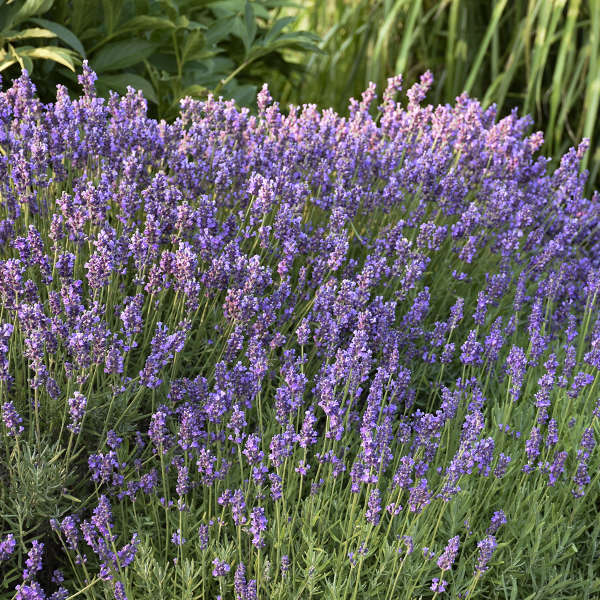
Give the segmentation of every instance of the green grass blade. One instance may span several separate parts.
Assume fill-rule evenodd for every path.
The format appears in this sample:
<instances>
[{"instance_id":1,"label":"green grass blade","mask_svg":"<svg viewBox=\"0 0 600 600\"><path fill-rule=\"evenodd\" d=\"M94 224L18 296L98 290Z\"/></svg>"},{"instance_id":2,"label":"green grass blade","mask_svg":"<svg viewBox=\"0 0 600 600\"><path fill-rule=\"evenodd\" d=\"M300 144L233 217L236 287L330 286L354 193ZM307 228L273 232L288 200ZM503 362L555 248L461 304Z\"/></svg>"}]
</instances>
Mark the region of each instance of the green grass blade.
<instances>
[{"instance_id":1,"label":"green grass blade","mask_svg":"<svg viewBox=\"0 0 600 600\"><path fill-rule=\"evenodd\" d=\"M494 7L491 19L472 66L471 71L464 86L466 91L470 92L473 86L475 79L480 75L480 71L483 60L488 51L489 44L495 31L498 29L498 25L504 13L508 0L500 0Z\"/></svg>"}]
</instances>

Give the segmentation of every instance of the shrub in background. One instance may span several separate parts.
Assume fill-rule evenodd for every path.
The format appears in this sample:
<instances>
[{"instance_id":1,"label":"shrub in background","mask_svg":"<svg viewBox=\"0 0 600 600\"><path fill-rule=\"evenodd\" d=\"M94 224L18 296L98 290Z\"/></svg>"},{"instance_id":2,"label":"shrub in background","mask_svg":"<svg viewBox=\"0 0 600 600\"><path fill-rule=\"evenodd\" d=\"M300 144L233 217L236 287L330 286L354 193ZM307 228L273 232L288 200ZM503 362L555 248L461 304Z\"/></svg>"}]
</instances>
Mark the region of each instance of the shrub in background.
<instances>
[{"instance_id":1,"label":"shrub in background","mask_svg":"<svg viewBox=\"0 0 600 600\"><path fill-rule=\"evenodd\" d=\"M317 51L316 36L304 31L289 31L293 17L277 17L282 3L274 0L223 0L211 2L192 0L106 0L95 2L87 0L3 0L0 4L1 43L0 70L5 72L5 80L17 76L24 67L31 73L42 99L52 100L57 82L73 89L77 86L73 67L87 58L98 75L97 87L100 94L106 96L110 88L124 94L128 85L142 90L151 104L151 114L168 120L176 116L181 98L185 96L205 97L208 90L215 90L241 104L253 102L259 86L277 72L286 74L296 68L282 57L283 49L305 52ZM34 71L34 62L43 61ZM49 38L57 45L47 46Z\"/></svg>"}]
</instances>

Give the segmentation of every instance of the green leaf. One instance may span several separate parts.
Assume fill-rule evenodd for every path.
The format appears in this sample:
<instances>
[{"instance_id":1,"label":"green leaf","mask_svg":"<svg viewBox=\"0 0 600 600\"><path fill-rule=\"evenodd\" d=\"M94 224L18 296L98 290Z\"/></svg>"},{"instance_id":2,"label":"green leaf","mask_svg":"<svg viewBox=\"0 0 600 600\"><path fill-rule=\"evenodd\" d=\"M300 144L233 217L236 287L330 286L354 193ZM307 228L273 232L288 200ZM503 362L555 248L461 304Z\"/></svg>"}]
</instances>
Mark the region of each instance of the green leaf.
<instances>
[{"instance_id":1,"label":"green leaf","mask_svg":"<svg viewBox=\"0 0 600 600\"><path fill-rule=\"evenodd\" d=\"M53 38L57 36L54 33L46 29L42 28L29 28L18 31L9 31L4 34L4 39L8 41L12 41L24 39L39 38Z\"/></svg>"},{"instance_id":2,"label":"green leaf","mask_svg":"<svg viewBox=\"0 0 600 600\"><path fill-rule=\"evenodd\" d=\"M45 13L52 7L54 0L27 0L16 14L13 22L18 23L28 19L33 16Z\"/></svg>"},{"instance_id":3,"label":"green leaf","mask_svg":"<svg viewBox=\"0 0 600 600\"><path fill-rule=\"evenodd\" d=\"M217 17L219 17L218 11L219 13L231 15L242 12L244 5L244 0L219 0L209 3L208 5L212 10L217 11Z\"/></svg>"},{"instance_id":4,"label":"green leaf","mask_svg":"<svg viewBox=\"0 0 600 600\"><path fill-rule=\"evenodd\" d=\"M208 88L204 87L205 86L195 84L187 87L183 89L178 99L177 100L188 96L195 97L206 97L208 92Z\"/></svg>"},{"instance_id":5,"label":"green leaf","mask_svg":"<svg viewBox=\"0 0 600 600\"><path fill-rule=\"evenodd\" d=\"M41 18L31 18L30 20L39 25L51 31L60 39L83 57L86 58L85 50L77 36L64 26L54 22Z\"/></svg>"},{"instance_id":6,"label":"green leaf","mask_svg":"<svg viewBox=\"0 0 600 600\"><path fill-rule=\"evenodd\" d=\"M188 17L184 15L179 15L175 21L175 24L178 29L186 29L189 25L190 22Z\"/></svg>"},{"instance_id":7,"label":"green leaf","mask_svg":"<svg viewBox=\"0 0 600 600\"><path fill-rule=\"evenodd\" d=\"M136 74L128 73L121 73L119 74L106 74L99 77L96 83L108 89L112 89L121 94L127 93L127 85L142 91L146 99L156 104L159 102L155 91L151 83L146 79Z\"/></svg>"},{"instance_id":8,"label":"green leaf","mask_svg":"<svg viewBox=\"0 0 600 600\"><path fill-rule=\"evenodd\" d=\"M171 0L158 0L162 8L162 12L167 14L171 20L175 20L179 14L179 10L176 4Z\"/></svg>"},{"instance_id":9,"label":"green leaf","mask_svg":"<svg viewBox=\"0 0 600 600\"><path fill-rule=\"evenodd\" d=\"M42 59L51 60L69 68L70 70L75 71L75 63L76 57L72 51L62 48L54 46L45 46L47 47L33 48L24 51L21 49L19 50L22 56L26 56L32 59Z\"/></svg>"},{"instance_id":10,"label":"green leaf","mask_svg":"<svg viewBox=\"0 0 600 600\"><path fill-rule=\"evenodd\" d=\"M257 29L254 11L251 3L247 0L246 1L244 12L244 17L245 29L242 36L242 40L247 54L249 51L256 36Z\"/></svg>"},{"instance_id":11,"label":"green leaf","mask_svg":"<svg viewBox=\"0 0 600 600\"><path fill-rule=\"evenodd\" d=\"M63 493L63 497L72 501L79 503L81 503L81 500L69 494L65 493Z\"/></svg>"},{"instance_id":12,"label":"green leaf","mask_svg":"<svg viewBox=\"0 0 600 600\"><path fill-rule=\"evenodd\" d=\"M99 50L90 62L92 69L97 73L101 73L107 71L115 71L130 67L149 57L156 50L157 45L146 40L136 39L113 42L106 45Z\"/></svg>"},{"instance_id":13,"label":"green leaf","mask_svg":"<svg viewBox=\"0 0 600 600\"><path fill-rule=\"evenodd\" d=\"M124 23L119 29L120 32L135 30L149 31L175 29L176 25L169 19L165 17L161 17L146 15L139 15Z\"/></svg>"},{"instance_id":14,"label":"green leaf","mask_svg":"<svg viewBox=\"0 0 600 600\"><path fill-rule=\"evenodd\" d=\"M279 35L286 26L292 23L296 19L293 17L284 17L277 20L272 27L263 38L266 45L267 44L279 36Z\"/></svg>"},{"instance_id":15,"label":"green leaf","mask_svg":"<svg viewBox=\"0 0 600 600\"><path fill-rule=\"evenodd\" d=\"M184 43L181 50L181 61L184 65L189 59L199 59L200 54L205 54L206 50L206 44L203 33L198 30L191 32L189 32L185 39Z\"/></svg>"},{"instance_id":16,"label":"green leaf","mask_svg":"<svg viewBox=\"0 0 600 600\"><path fill-rule=\"evenodd\" d=\"M206 40L208 45L216 44L229 36L234 28L236 20L239 24L239 19L234 16L220 19L214 22L214 24L206 31Z\"/></svg>"},{"instance_id":17,"label":"green leaf","mask_svg":"<svg viewBox=\"0 0 600 600\"><path fill-rule=\"evenodd\" d=\"M107 33L109 36L113 33L116 23L117 19L116 12L114 4L117 4L111 0L102 0L103 12L104 18L104 22L106 29Z\"/></svg>"},{"instance_id":18,"label":"green leaf","mask_svg":"<svg viewBox=\"0 0 600 600\"><path fill-rule=\"evenodd\" d=\"M3 56L5 57L0 57L0 72L1 72L13 65L18 61L14 57L10 57L7 55Z\"/></svg>"}]
</instances>

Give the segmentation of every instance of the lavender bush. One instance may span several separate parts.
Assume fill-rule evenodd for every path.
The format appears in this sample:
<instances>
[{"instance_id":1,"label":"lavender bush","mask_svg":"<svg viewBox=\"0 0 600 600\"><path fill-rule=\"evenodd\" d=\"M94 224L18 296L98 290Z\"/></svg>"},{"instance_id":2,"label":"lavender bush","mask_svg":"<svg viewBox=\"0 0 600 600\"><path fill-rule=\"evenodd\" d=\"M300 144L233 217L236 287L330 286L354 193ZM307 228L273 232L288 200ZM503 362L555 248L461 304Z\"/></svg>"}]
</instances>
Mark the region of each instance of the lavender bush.
<instances>
[{"instance_id":1,"label":"lavender bush","mask_svg":"<svg viewBox=\"0 0 600 600\"><path fill-rule=\"evenodd\" d=\"M286 598L592 598L600 589L592 564L598 559L598 452L600 337L600 197L583 198L585 174L578 171L586 143L567 153L554 173L536 153L543 141L540 133L526 135L531 120L513 115L495 123L495 112L463 94L452 107L422 104L432 80L428 72L407 93L406 107L395 100L402 78L391 79L376 110L374 86L350 104L347 118L307 105L282 113L265 86L258 96L258 117L221 100L182 101L180 117L172 124L147 118L145 98L133 92L104 101L95 95L94 74L84 65L81 96L73 101L59 85L55 103L42 105L26 73L0 96L0 365L2 465L0 484L0 597L18 600L84 598Z\"/></svg>"}]
</instances>

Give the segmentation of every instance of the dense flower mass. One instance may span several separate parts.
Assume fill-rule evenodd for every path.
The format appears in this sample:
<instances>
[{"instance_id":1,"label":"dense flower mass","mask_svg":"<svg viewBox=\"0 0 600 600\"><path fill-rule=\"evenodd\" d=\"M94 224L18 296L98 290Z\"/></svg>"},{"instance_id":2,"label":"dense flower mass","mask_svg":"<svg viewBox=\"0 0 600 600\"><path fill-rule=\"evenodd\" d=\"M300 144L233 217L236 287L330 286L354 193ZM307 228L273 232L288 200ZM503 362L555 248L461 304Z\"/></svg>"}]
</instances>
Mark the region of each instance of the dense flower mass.
<instances>
[{"instance_id":1,"label":"dense flower mass","mask_svg":"<svg viewBox=\"0 0 600 600\"><path fill-rule=\"evenodd\" d=\"M407 94L407 106L395 100L402 78L391 79L378 107L373 85L349 105L347 117L309 105L281 110L265 88L259 94L257 116L222 99L182 100L180 117L171 124L148 119L142 93L96 97L93 73L84 65L81 97L73 99L59 85L55 103L41 104L26 73L0 96L0 332L1 450L7 473L0 471L0 592L1 598L166 597L174 589L192 590L198 598L411 598L430 593L464 598L492 588L488 571L508 569L515 586L524 557L504 550L519 532L545 536L538 512L589 520L597 500L600 339L600 197L585 198L579 165L587 143L566 153L555 171L537 152L543 141L515 111L497 122L497 112L462 94L453 106L422 105L432 80L428 72ZM581 536L581 565L593 554L592 529L569 523L554 546L536 537L536 560L558 565L572 536ZM522 597L532 584L521 578L512 595Z\"/></svg>"}]
</instances>

